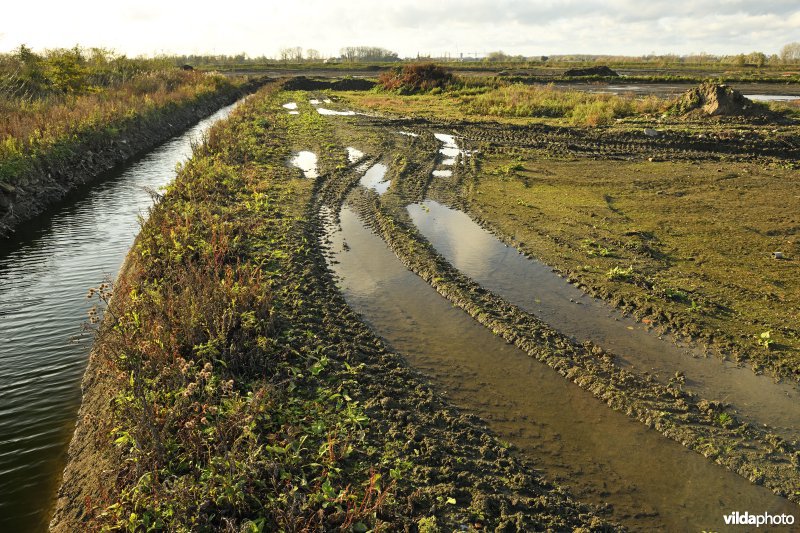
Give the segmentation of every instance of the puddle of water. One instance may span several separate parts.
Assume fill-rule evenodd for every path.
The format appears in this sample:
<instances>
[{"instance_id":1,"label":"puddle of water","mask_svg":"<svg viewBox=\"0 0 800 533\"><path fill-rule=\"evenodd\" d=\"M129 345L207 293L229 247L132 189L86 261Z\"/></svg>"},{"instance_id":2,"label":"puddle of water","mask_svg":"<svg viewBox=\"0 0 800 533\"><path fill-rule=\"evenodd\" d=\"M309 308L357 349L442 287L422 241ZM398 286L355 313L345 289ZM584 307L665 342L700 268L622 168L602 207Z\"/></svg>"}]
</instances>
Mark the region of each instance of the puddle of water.
<instances>
[{"instance_id":1,"label":"puddle of water","mask_svg":"<svg viewBox=\"0 0 800 533\"><path fill-rule=\"evenodd\" d=\"M722 515L739 509L760 512L799 514L795 505L703 458L620 413L614 411L543 364L498 337L435 292L426 282L406 269L378 236L369 231L349 208L341 210L340 230L328 227L331 244L329 259L348 304L365 317L370 326L421 371L456 405L480 415L501 438L511 442L550 478L570 488L579 498L596 503L609 502L613 507L612 519L637 530L703 530L726 531Z\"/></svg>"},{"instance_id":2,"label":"puddle of water","mask_svg":"<svg viewBox=\"0 0 800 533\"><path fill-rule=\"evenodd\" d=\"M777 95L755 94L745 94L744 96L751 100L756 101L789 101L796 100L800 99L800 96L796 95Z\"/></svg>"},{"instance_id":3,"label":"puddle of water","mask_svg":"<svg viewBox=\"0 0 800 533\"><path fill-rule=\"evenodd\" d=\"M283 104L282 107L286 109L292 110L296 110L298 107L297 103L295 102L288 102L290 103Z\"/></svg>"},{"instance_id":4,"label":"puddle of water","mask_svg":"<svg viewBox=\"0 0 800 533\"><path fill-rule=\"evenodd\" d=\"M321 101L317 99L311 99L310 98L309 103L316 106L322 103L321 102Z\"/></svg>"},{"instance_id":5,"label":"puddle of water","mask_svg":"<svg viewBox=\"0 0 800 533\"><path fill-rule=\"evenodd\" d=\"M352 164L358 161L365 156L363 152L352 147L347 147L346 149L348 158L348 162Z\"/></svg>"},{"instance_id":6,"label":"puddle of water","mask_svg":"<svg viewBox=\"0 0 800 533\"><path fill-rule=\"evenodd\" d=\"M319 176L317 168L317 157L315 153L308 151L300 151L290 160L290 164L302 170L306 178L313 179Z\"/></svg>"},{"instance_id":7,"label":"puddle of water","mask_svg":"<svg viewBox=\"0 0 800 533\"><path fill-rule=\"evenodd\" d=\"M378 163L369 168L361 179L359 183L366 188L376 191L380 195L384 194L388 189L391 184L391 180L385 181L383 180L388 169L386 165Z\"/></svg>"},{"instance_id":8,"label":"puddle of water","mask_svg":"<svg viewBox=\"0 0 800 533\"><path fill-rule=\"evenodd\" d=\"M447 178L452 177L452 170L435 170L431 173L434 177Z\"/></svg>"},{"instance_id":9,"label":"puddle of water","mask_svg":"<svg viewBox=\"0 0 800 533\"><path fill-rule=\"evenodd\" d=\"M455 163L455 159L461 151L455 141L455 137L448 134L434 133L435 138L445 145L438 152L447 158L440 163L443 165L452 165Z\"/></svg>"},{"instance_id":10,"label":"puddle of water","mask_svg":"<svg viewBox=\"0 0 800 533\"><path fill-rule=\"evenodd\" d=\"M353 111L340 111L328 109L326 108L318 107L317 112L322 115L352 116L357 114Z\"/></svg>"},{"instance_id":11,"label":"puddle of water","mask_svg":"<svg viewBox=\"0 0 800 533\"><path fill-rule=\"evenodd\" d=\"M418 137L419 135L415 133L411 132L403 131L397 131L398 134L413 137Z\"/></svg>"},{"instance_id":12,"label":"puddle of water","mask_svg":"<svg viewBox=\"0 0 800 533\"><path fill-rule=\"evenodd\" d=\"M323 102L327 104L333 103L332 102L332 100L327 98L325 99L323 99Z\"/></svg>"},{"instance_id":13,"label":"puddle of water","mask_svg":"<svg viewBox=\"0 0 800 533\"><path fill-rule=\"evenodd\" d=\"M616 354L620 366L650 373L664 383L678 371L685 372L686 388L705 398L730 403L742 419L759 424L766 423L777 433L792 439L800 437L800 389L789 383L774 383L771 378L754 374L752 370L713 358L693 357L691 351L659 338L641 324L623 316L602 301L592 298L556 274L546 265L523 256L477 224L466 214L427 199L423 204L411 204L407 209L414 223L427 240L457 269L487 289L525 310L534 314L556 329L580 342L588 339Z\"/></svg>"},{"instance_id":14,"label":"puddle of water","mask_svg":"<svg viewBox=\"0 0 800 533\"><path fill-rule=\"evenodd\" d=\"M292 110L288 112L288 114L293 115L298 115L301 113L298 111Z\"/></svg>"}]
</instances>

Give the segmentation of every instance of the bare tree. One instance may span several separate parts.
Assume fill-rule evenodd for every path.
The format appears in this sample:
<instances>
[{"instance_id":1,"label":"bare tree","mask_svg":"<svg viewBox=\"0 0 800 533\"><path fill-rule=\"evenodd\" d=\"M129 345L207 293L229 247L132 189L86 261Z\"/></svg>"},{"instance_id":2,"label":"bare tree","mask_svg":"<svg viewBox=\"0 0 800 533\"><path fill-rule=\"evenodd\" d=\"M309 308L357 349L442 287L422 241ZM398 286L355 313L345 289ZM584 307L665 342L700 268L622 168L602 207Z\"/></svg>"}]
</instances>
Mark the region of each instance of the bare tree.
<instances>
[{"instance_id":1,"label":"bare tree","mask_svg":"<svg viewBox=\"0 0 800 533\"><path fill-rule=\"evenodd\" d=\"M342 59L353 62L356 61L398 61L398 53L380 47L354 46L341 48L340 52Z\"/></svg>"},{"instance_id":2,"label":"bare tree","mask_svg":"<svg viewBox=\"0 0 800 533\"><path fill-rule=\"evenodd\" d=\"M780 57L783 62L794 62L800 60L800 42L794 42L786 44L782 47L780 53Z\"/></svg>"},{"instance_id":3,"label":"bare tree","mask_svg":"<svg viewBox=\"0 0 800 533\"><path fill-rule=\"evenodd\" d=\"M302 61L303 57L303 49L300 47L290 47L288 48L281 48L279 52L279 57L281 61L290 62L297 62Z\"/></svg>"},{"instance_id":4,"label":"bare tree","mask_svg":"<svg viewBox=\"0 0 800 533\"><path fill-rule=\"evenodd\" d=\"M314 49L307 49L305 53L306 60L311 61L318 61L321 59L321 55L318 50Z\"/></svg>"}]
</instances>

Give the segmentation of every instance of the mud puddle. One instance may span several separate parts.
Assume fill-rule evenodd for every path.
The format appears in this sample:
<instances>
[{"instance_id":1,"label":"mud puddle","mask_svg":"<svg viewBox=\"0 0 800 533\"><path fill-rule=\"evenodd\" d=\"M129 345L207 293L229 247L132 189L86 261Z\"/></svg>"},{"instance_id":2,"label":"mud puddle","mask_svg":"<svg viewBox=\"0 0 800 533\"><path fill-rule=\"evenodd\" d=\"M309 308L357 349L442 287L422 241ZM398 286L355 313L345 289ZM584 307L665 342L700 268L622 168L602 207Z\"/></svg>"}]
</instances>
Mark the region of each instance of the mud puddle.
<instances>
[{"instance_id":1,"label":"mud puddle","mask_svg":"<svg viewBox=\"0 0 800 533\"><path fill-rule=\"evenodd\" d=\"M364 157L364 153L361 151L353 147L348 147L346 148L348 160L349 163L355 163Z\"/></svg>"},{"instance_id":2,"label":"mud puddle","mask_svg":"<svg viewBox=\"0 0 800 533\"><path fill-rule=\"evenodd\" d=\"M598 504L608 502L614 507L611 519L640 530L726 530L722 516L735 510L797 514L797 507L767 490L752 484L597 401L591 394L564 380L559 374L498 337L436 293L428 284L405 268L380 238L370 232L347 206L341 210L340 229L329 228L331 267L339 277L339 284L349 304L364 317L374 330L408 358L411 365L426 373L454 404L481 416L500 437L511 442L551 479L569 487L578 497Z\"/></svg>"},{"instance_id":3,"label":"mud puddle","mask_svg":"<svg viewBox=\"0 0 800 533\"><path fill-rule=\"evenodd\" d=\"M455 164L455 157L457 157L460 152L459 148L455 140L454 136L448 134L436 133L433 136L438 140L443 143L443 147L438 151L446 158L441 161L442 166L443 165L449 166Z\"/></svg>"},{"instance_id":4,"label":"mud puddle","mask_svg":"<svg viewBox=\"0 0 800 533\"><path fill-rule=\"evenodd\" d=\"M317 166L317 157L314 152L306 151L300 151L291 158L289 162L292 165L302 170L305 177L311 179L317 178L319 176Z\"/></svg>"},{"instance_id":5,"label":"mud puddle","mask_svg":"<svg viewBox=\"0 0 800 533\"><path fill-rule=\"evenodd\" d=\"M737 367L733 363L706 357L691 349L660 338L635 321L624 316L603 302L591 297L556 274L548 266L523 256L481 227L463 212L449 208L430 199L421 204L407 206L410 216L422 235L457 269L487 289L525 310L534 314L559 331L579 342L590 340L615 354L621 367L652 373L655 378L665 383L679 371L685 374L685 389L695 392L705 399L722 401L731 404L739 417L752 423L769 425L774 432L791 439L800 437L800 411L797 407L800 394L797 387L789 383L776 383L769 377L756 375L750 369Z\"/></svg>"},{"instance_id":6,"label":"mud puddle","mask_svg":"<svg viewBox=\"0 0 800 533\"><path fill-rule=\"evenodd\" d=\"M381 195L387 191L391 184L391 180L384 180L388 167L381 163L376 163L369 168L360 180L360 184L366 188L374 191Z\"/></svg>"},{"instance_id":7,"label":"mud puddle","mask_svg":"<svg viewBox=\"0 0 800 533\"><path fill-rule=\"evenodd\" d=\"M780 95L758 94L745 94L744 96L749 99L755 101L791 101L800 99L800 96L796 95Z\"/></svg>"},{"instance_id":8,"label":"mud puddle","mask_svg":"<svg viewBox=\"0 0 800 533\"><path fill-rule=\"evenodd\" d=\"M288 102L290 103L283 104L282 107L288 110L297 110L298 106L296 102Z\"/></svg>"},{"instance_id":9,"label":"mud puddle","mask_svg":"<svg viewBox=\"0 0 800 533\"><path fill-rule=\"evenodd\" d=\"M341 116L353 116L357 114L356 112L348 110L344 111L339 111L321 107L317 107L316 109L318 113L322 115Z\"/></svg>"}]
</instances>

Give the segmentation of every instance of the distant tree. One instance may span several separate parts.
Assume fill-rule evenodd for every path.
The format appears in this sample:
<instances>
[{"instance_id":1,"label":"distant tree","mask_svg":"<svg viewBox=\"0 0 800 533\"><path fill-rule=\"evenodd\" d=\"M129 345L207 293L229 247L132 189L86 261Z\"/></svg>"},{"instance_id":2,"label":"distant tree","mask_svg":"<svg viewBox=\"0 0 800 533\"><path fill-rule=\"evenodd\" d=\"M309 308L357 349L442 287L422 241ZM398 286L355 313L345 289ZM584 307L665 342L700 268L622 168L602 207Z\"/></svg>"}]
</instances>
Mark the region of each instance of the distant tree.
<instances>
[{"instance_id":1,"label":"distant tree","mask_svg":"<svg viewBox=\"0 0 800 533\"><path fill-rule=\"evenodd\" d=\"M507 61L511 59L509 55L500 50L501 51L495 51L488 53L485 59L490 62L498 62Z\"/></svg>"},{"instance_id":2,"label":"distant tree","mask_svg":"<svg viewBox=\"0 0 800 533\"><path fill-rule=\"evenodd\" d=\"M785 45L781 48L780 55L781 60L786 63L790 62L794 62L800 60L800 42L793 42Z\"/></svg>"},{"instance_id":3,"label":"distant tree","mask_svg":"<svg viewBox=\"0 0 800 533\"><path fill-rule=\"evenodd\" d=\"M314 49L307 49L305 53L305 56L308 61L318 61L321 59L321 55L318 50Z\"/></svg>"},{"instance_id":4,"label":"distant tree","mask_svg":"<svg viewBox=\"0 0 800 533\"><path fill-rule=\"evenodd\" d=\"M346 61L354 62L361 61L387 62L396 61L400 58L397 53L380 47L354 46L345 47L340 50L341 58Z\"/></svg>"},{"instance_id":5,"label":"distant tree","mask_svg":"<svg viewBox=\"0 0 800 533\"><path fill-rule=\"evenodd\" d=\"M279 57L281 61L288 62L297 62L302 61L303 57L303 49L300 47L290 47L288 48L281 48L279 52Z\"/></svg>"},{"instance_id":6,"label":"distant tree","mask_svg":"<svg viewBox=\"0 0 800 533\"><path fill-rule=\"evenodd\" d=\"M767 57L764 53L760 52L752 52L747 55L747 64L754 65L758 67L763 67L767 62Z\"/></svg>"}]
</instances>

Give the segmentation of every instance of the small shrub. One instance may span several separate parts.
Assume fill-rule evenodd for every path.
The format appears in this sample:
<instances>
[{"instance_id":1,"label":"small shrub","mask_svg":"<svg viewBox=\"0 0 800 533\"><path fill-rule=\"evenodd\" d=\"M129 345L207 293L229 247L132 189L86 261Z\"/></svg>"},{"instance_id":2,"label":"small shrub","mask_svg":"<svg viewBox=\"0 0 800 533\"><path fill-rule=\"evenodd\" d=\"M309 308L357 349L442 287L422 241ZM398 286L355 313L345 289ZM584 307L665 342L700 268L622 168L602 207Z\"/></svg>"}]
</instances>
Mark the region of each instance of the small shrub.
<instances>
[{"instance_id":1,"label":"small shrub","mask_svg":"<svg viewBox=\"0 0 800 533\"><path fill-rule=\"evenodd\" d=\"M433 63L407 65L401 68L394 68L381 74L379 78L379 84L384 90L395 91L406 94L420 92L438 90L437 94L443 89L448 87L454 80L453 74L444 68Z\"/></svg>"}]
</instances>

